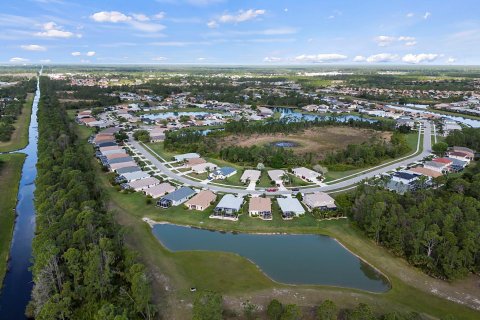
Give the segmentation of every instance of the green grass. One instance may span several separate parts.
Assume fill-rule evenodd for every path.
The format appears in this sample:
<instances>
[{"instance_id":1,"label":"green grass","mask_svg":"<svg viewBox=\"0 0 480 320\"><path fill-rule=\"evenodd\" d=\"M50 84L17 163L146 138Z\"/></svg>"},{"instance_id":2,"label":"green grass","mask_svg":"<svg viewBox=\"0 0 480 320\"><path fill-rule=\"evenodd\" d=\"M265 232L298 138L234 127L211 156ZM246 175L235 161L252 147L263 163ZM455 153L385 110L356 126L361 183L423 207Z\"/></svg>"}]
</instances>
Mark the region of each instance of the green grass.
<instances>
[{"instance_id":1,"label":"green grass","mask_svg":"<svg viewBox=\"0 0 480 320\"><path fill-rule=\"evenodd\" d=\"M33 95L29 94L27 99L22 109L22 113L20 114L17 120L14 124L15 130L12 135L9 141L4 142L0 142L0 152L8 152L22 149L26 147L28 143L28 132L31 118L33 99Z\"/></svg>"},{"instance_id":2,"label":"green grass","mask_svg":"<svg viewBox=\"0 0 480 320\"><path fill-rule=\"evenodd\" d=\"M258 187L262 187L266 188L268 187L272 187L272 185L270 177L269 178L267 170L263 170L259 180L257 184Z\"/></svg>"},{"instance_id":3,"label":"green grass","mask_svg":"<svg viewBox=\"0 0 480 320\"><path fill-rule=\"evenodd\" d=\"M10 248L10 246L15 219L15 209L17 201L17 197L22 167L26 156L23 154L7 154L5 155L0 155L0 184L1 188L0 197L0 288L3 281L6 271Z\"/></svg>"}]
</instances>

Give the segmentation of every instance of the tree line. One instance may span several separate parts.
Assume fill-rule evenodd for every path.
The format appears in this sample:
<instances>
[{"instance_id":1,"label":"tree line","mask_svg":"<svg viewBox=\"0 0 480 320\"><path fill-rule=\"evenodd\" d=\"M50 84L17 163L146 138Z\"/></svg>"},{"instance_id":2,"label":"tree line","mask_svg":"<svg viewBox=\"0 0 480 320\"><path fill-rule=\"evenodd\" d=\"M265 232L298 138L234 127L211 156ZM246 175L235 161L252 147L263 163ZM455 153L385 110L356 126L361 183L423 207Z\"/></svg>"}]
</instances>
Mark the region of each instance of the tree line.
<instances>
[{"instance_id":1,"label":"tree line","mask_svg":"<svg viewBox=\"0 0 480 320\"><path fill-rule=\"evenodd\" d=\"M455 279L464 277L470 273L480 271L480 166L476 165L461 175L448 177L438 183L444 185L436 189L420 190L401 195L376 186L362 185L352 194L338 196L337 201L344 211L365 234L379 244L383 245L396 255L406 258L411 264L422 269L430 275L444 279Z\"/></svg>"},{"instance_id":2,"label":"tree line","mask_svg":"<svg viewBox=\"0 0 480 320\"><path fill-rule=\"evenodd\" d=\"M393 159L405 154L411 149L408 145L404 134L394 132L389 142L374 137L370 141L359 144L349 144L346 149L328 153L322 163L327 166L329 170L336 171L343 171L377 165L387 159Z\"/></svg>"},{"instance_id":3,"label":"tree line","mask_svg":"<svg viewBox=\"0 0 480 320\"><path fill-rule=\"evenodd\" d=\"M33 243L33 264L32 268L34 284L31 300L26 311L27 315L39 319L151 319L156 311L151 304L151 291L148 278L144 266L136 261L136 255L124 245L123 232L114 220L113 215L106 210L103 194L96 179L96 175L86 142L79 140L74 131L74 125L68 118L65 110L58 101L52 81L42 76L41 81L42 95L38 110L39 131L38 154L38 173L36 181L35 201L36 211L36 231Z\"/></svg>"}]
</instances>

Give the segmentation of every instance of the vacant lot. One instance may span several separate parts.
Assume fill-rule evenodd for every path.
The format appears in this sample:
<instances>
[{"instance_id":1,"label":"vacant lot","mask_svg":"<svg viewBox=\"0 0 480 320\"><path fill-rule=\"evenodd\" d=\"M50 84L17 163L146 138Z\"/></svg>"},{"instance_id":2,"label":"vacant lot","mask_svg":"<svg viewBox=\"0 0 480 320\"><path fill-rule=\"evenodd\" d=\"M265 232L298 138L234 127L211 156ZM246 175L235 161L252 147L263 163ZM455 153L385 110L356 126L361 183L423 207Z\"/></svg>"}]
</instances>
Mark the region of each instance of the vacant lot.
<instances>
[{"instance_id":1,"label":"vacant lot","mask_svg":"<svg viewBox=\"0 0 480 320\"><path fill-rule=\"evenodd\" d=\"M219 141L219 145L228 146L234 145L248 147L254 145L267 145L276 142L280 142L284 141L293 142L299 146L291 148L298 154L313 153L318 160L323 158L326 153L332 151L342 149L351 144L359 144L365 142L374 137L389 139L392 133L380 133L373 130L348 127L322 127L309 129L302 132L287 134L278 133L274 134L235 135L229 136Z\"/></svg>"}]
</instances>

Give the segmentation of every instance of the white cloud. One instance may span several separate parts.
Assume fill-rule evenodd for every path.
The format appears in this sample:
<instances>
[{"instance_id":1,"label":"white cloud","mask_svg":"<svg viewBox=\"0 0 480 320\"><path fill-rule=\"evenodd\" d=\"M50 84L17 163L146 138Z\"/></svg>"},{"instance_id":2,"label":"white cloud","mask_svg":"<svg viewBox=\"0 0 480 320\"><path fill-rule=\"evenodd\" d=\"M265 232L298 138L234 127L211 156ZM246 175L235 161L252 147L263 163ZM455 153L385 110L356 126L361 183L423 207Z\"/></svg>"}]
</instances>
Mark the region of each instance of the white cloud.
<instances>
[{"instance_id":1,"label":"white cloud","mask_svg":"<svg viewBox=\"0 0 480 320\"><path fill-rule=\"evenodd\" d=\"M284 59L277 57L265 57L263 60L264 62L273 63L282 61Z\"/></svg>"},{"instance_id":2,"label":"white cloud","mask_svg":"<svg viewBox=\"0 0 480 320\"><path fill-rule=\"evenodd\" d=\"M403 62L411 64L417 64L436 61L435 60L440 56L437 54L406 54L402 59Z\"/></svg>"},{"instance_id":3,"label":"white cloud","mask_svg":"<svg viewBox=\"0 0 480 320\"><path fill-rule=\"evenodd\" d=\"M224 14L214 20L209 21L206 25L211 28L216 28L221 23L239 23L251 20L265 14L267 10L259 9L251 9L247 10L241 10L236 14Z\"/></svg>"},{"instance_id":4,"label":"white cloud","mask_svg":"<svg viewBox=\"0 0 480 320\"><path fill-rule=\"evenodd\" d=\"M392 62L398 60L398 55L394 54L386 53L382 53L380 54L372 55L367 58L366 61L370 63L381 63Z\"/></svg>"},{"instance_id":5,"label":"white cloud","mask_svg":"<svg viewBox=\"0 0 480 320\"><path fill-rule=\"evenodd\" d=\"M135 20L143 22L151 20L150 19L150 18L144 14L132 14L132 16Z\"/></svg>"},{"instance_id":6,"label":"white cloud","mask_svg":"<svg viewBox=\"0 0 480 320\"><path fill-rule=\"evenodd\" d=\"M21 45L21 48L28 51L45 51L47 50L46 47L38 45L30 44L32 45Z\"/></svg>"},{"instance_id":7,"label":"white cloud","mask_svg":"<svg viewBox=\"0 0 480 320\"><path fill-rule=\"evenodd\" d=\"M400 41L415 41L416 39L415 37L405 36L401 36L397 39Z\"/></svg>"},{"instance_id":8,"label":"white cloud","mask_svg":"<svg viewBox=\"0 0 480 320\"><path fill-rule=\"evenodd\" d=\"M114 23L130 21L132 18L120 12L116 11L108 11L110 12L105 11L101 11L93 14L90 18L97 22L109 22Z\"/></svg>"},{"instance_id":9,"label":"white cloud","mask_svg":"<svg viewBox=\"0 0 480 320\"><path fill-rule=\"evenodd\" d=\"M96 52L94 51L90 51L86 53L86 56L91 57L96 55Z\"/></svg>"},{"instance_id":10,"label":"white cloud","mask_svg":"<svg viewBox=\"0 0 480 320\"><path fill-rule=\"evenodd\" d=\"M74 56L80 56L81 54L81 52L75 51L77 52L72 52L71 55Z\"/></svg>"},{"instance_id":11,"label":"white cloud","mask_svg":"<svg viewBox=\"0 0 480 320\"><path fill-rule=\"evenodd\" d=\"M382 47L387 46L396 41L396 38L391 36L390 36L380 35L382 36L378 36L374 39L377 44Z\"/></svg>"},{"instance_id":12,"label":"white cloud","mask_svg":"<svg viewBox=\"0 0 480 320\"><path fill-rule=\"evenodd\" d=\"M138 30L146 32L157 32L165 29L165 26L157 23L147 22L151 20L147 15L139 13L133 14L130 16L125 14L118 11L100 11L102 12L97 12L91 15L90 18L95 21L101 23L125 23L129 25ZM155 19L160 19L164 17L164 13L160 13L154 16Z\"/></svg>"},{"instance_id":13,"label":"white cloud","mask_svg":"<svg viewBox=\"0 0 480 320\"><path fill-rule=\"evenodd\" d=\"M28 59L18 57L14 57L9 60L12 63L25 63L29 61Z\"/></svg>"},{"instance_id":14,"label":"white cloud","mask_svg":"<svg viewBox=\"0 0 480 320\"><path fill-rule=\"evenodd\" d=\"M204 61L207 59L203 57L200 57L195 60L200 61Z\"/></svg>"},{"instance_id":15,"label":"white cloud","mask_svg":"<svg viewBox=\"0 0 480 320\"><path fill-rule=\"evenodd\" d=\"M430 12L426 12L423 17L423 19L428 19L431 15L431 13Z\"/></svg>"},{"instance_id":16,"label":"white cloud","mask_svg":"<svg viewBox=\"0 0 480 320\"><path fill-rule=\"evenodd\" d=\"M159 20L165 18L166 14L166 13L162 11L163 12L160 12L154 15L153 18Z\"/></svg>"},{"instance_id":17,"label":"white cloud","mask_svg":"<svg viewBox=\"0 0 480 320\"><path fill-rule=\"evenodd\" d=\"M154 61L165 61L169 58L164 57L160 56L162 57L155 57L151 59Z\"/></svg>"},{"instance_id":18,"label":"white cloud","mask_svg":"<svg viewBox=\"0 0 480 320\"><path fill-rule=\"evenodd\" d=\"M411 12L409 13L407 13L406 17L409 18L415 17L414 16L415 14Z\"/></svg>"},{"instance_id":19,"label":"white cloud","mask_svg":"<svg viewBox=\"0 0 480 320\"><path fill-rule=\"evenodd\" d=\"M46 64L51 63L51 60L49 59L41 59L40 61L41 63L45 63Z\"/></svg>"},{"instance_id":20,"label":"white cloud","mask_svg":"<svg viewBox=\"0 0 480 320\"><path fill-rule=\"evenodd\" d=\"M362 62L366 61L367 58L364 56L358 55L354 57L353 62Z\"/></svg>"},{"instance_id":21,"label":"white cloud","mask_svg":"<svg viewBox=\"0 0 480 320\"><path fill-rule=\"evenodd\" d=\"M410 42L406 42L405 45L406 46L410 46L408 47L413 46L414 46L418 43L415 41L408 41Z\"/></svg>"},{"instance_id":22,"label":"white cloud","mask_svg":"<svg viewBox=\"0 0 480 320\"><path fill-rule=\"evenodd\" d=\"M446 60L446 61L448 64L452 64L456 62L457 61L456 58L451 57Z\"/></svg>"},{"instance_id":23,"label":"white cloud","mask_svg":"<svg viewBox=\"0 0 480 320\"><path fill-rule=\"evenodd\" d=\"M260 34L269 35L285 35L298 33L296 28L284 27L282 28L267 29L260 32L259 32Z\"/></svg>"},{"instance_id":24,"label":"white cloud","mask_svg":"<svg viewBox=\"0 0 480 320\"><path fill-rule=\"evenodd\" d=\"M207 25L208 27L214 29L212 28L217 28L219 26L217 22L214 20L212 20L208 22Z\"/></svg>"},{"instance_id":25,"label":"white cloud","mask_svg":"<svg viewBox=\"0 0 480 320\"><path fill-rule=\"evenodd\" d=\"M49 22L42 25L43 32L37 32L35 35L42 37L61 38L70 38L74 36L74 33L70 32L71 31L66 31L60 26L59 26L54 22ZM81 35L77 33L77 37L81 37Z\"/></svg>"},{"instance_id":26,"label":"white cloud","mask_svg":"<svg viewBox=\"0 0 480 320\"><path fill-rule=\"evenodd\" d=\"M295 61L300 62L322 63L329 62L336 62L344 60L348 58L347 56L340 54L327 54L307 55L303 54L294 58Z\"/></svg>"}]
</instances>

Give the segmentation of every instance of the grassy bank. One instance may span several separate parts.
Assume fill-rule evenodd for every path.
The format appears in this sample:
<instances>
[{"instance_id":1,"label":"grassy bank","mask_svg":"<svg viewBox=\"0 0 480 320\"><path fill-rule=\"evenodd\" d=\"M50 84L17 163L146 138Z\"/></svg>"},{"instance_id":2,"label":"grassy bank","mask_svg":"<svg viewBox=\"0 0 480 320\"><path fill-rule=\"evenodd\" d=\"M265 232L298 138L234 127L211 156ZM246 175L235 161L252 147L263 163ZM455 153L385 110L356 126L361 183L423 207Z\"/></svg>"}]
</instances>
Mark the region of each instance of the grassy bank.
<instances>
[{"instance_id":1,"label":"grassy bank","mask_svg":"<svg viewBox=\"0 0 480 320\"><path fill-rule=\"evenodd\" d=\"M5 142L0 142L0 152L7 152L21 149L27 146L28 142L28 131L31 117L33 100L33 94L28 94L26 101L22 109L22 112L19 116L17 120L14 124L15 129L9 141Z\"/></svg>"},{"instance_id":2,"label":"grassy bank","mask_svg":"<svg viewBox=\"0 0 480 320\"><path fill-rule=\"evenodd\" d=\"M25 158L25 154L9 154L5 155L0 155L0 184L1 188L0 197L0 284L2 283L6 272L12 235L15 219L15 209L17 201L17 197L22 168Z\"/></svg>"}]
</instances>

